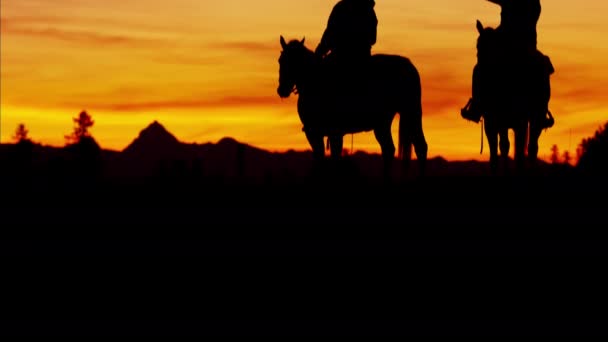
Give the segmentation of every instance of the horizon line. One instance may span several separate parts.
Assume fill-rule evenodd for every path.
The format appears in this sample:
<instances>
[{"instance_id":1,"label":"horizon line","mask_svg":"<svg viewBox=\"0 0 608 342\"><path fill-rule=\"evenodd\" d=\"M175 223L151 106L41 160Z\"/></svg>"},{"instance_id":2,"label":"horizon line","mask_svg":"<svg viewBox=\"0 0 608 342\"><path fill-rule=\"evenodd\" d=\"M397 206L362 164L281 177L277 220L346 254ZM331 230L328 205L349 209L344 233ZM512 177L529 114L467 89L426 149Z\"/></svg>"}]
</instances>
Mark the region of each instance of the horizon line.
<instances>
[{"instance_id":1,"label":"horizon line","mask_svg":"<svg viewBox=\"0 0 608 342\"><path fill-rule=\"evenodd\" d=\"M244 145L256 149L269 153L274 154L301 153L312 153L312 150L308 149L300 149L274 150L258 147L254 145L240 141L230 136L226 136L214 142L210 141L201 143L193 142L185 142L178 139L177 141L181 144L186 145L205 145L209 144L214 145L218 145L223 140L232 140L238 144ZM434 160L441 159L447 162L466 162L489 163L489 160L481 159L475 159L471 158L467 159L449 159L441 155L435 155L427 159L429 160ZM346 148L343 149L349 152L344 156L351 156L359 154L364 154L364 155L381 157L381 153L377 152L370 152L363 150L357 150L353 152ZM57 145L42 143L30 140L32 143L43 147L61 149L66 147L70 144L60 145L62 146ZM130 145L130 144L121 150L99 147L102 151L119 153L123 153ZM0 143L0 146L7 146L16 145L16 142ZM413 161L418 160L413 154L412 159ZM550 163L546 160L540 159L541 162ZM508 159L512 160L513 159L510 155ZM570 166L575 166L575 164L570 164Z\"/></svg>"}]
</instances>

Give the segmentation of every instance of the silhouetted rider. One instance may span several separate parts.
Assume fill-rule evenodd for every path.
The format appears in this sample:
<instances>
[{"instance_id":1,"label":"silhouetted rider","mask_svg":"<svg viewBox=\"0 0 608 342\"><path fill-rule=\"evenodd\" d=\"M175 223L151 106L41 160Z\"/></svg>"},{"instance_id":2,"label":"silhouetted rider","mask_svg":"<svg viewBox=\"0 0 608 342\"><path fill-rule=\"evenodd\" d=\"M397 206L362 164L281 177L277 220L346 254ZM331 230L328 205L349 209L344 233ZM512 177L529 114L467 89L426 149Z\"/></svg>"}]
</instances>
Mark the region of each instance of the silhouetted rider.
<instances>
[{"instance_id":1,"label":"silhouetted rider","mask_svg":"<svg viewBox=\"0 0 608 342\"><path fill-rule=\"evenodd\" d=\"M319 56L324 56L331 52L332 57L347 61L353 60L358 61L370 57L372 46L376 43L378 22L374 8L375 4L375 0L341 0L334 7L329 17L327 25L321 40L315 51Z\"/></svg>"},{"instance_id":2,"label":"silhouetted rider","mask_svg":"<svg viewBox=\"0 0 608 342\"><path fill-rule=\"evenodd\" d=\"M537 50L537 26L542 10L540 0L485 0L501 6L501 19L500 24L497 28L501 38L504 49L504 55L513 63L530 66L534 68L542 69L541 72L546 71L547 77L555 71L548 57L544 56L541 52ZM477 64L473 72L473 85L472 87L473 95L469 103L470 106L467 113L468 118L474 121L479 121L481 116L481 109L479 103L479 95L482 85L480 84L481 72ZM547 99L550 95L550 87L547 81L545 92ZM553 125L547 117L546 127Z\"/></svg>"},{"instance_id":3,"label":"silhouetted rider","mask_svg":"<svg viewBox=\"0 0 608 342\"><path fill-rule=\"evenodd\" d=\"M326 57L327 65L329 69L332 82L330 84L335 95L343 95L361 90L368 75L368 66L372 47L376 42L378 20L374 9L375 5L375 0L340 0L333 8L330 14L327 25L320 42L315 51L318 56Z\"/></svg>"},{"instance_id":4,"label":"silhouetted rider","mask_svg":"<svg viewBox=\"0 0 608 342\"><path fill-rule=\"evenodd\" d=\"M513 49L517 52L524 50L528 52L534 52L537 47L537 26L541 13L541 7L540 0L486 0L501 6L501 21L498 30L502 33L508 48Z\"/></svg>"}]
</instances>

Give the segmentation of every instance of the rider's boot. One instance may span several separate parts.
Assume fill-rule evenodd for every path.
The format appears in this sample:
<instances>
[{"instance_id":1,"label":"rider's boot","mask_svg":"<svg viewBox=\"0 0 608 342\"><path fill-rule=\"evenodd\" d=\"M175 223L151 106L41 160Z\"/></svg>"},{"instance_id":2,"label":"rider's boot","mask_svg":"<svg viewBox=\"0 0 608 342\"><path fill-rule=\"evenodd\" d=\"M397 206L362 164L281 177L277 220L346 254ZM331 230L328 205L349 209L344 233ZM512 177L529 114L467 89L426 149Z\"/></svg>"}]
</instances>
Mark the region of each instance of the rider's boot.
<instances>
[{"instance_id":1,"label":"rider's boot","mask_svg":"<svg viewBox=\"0 0 608 342\"><path fill-rule=\"evenodd\" d=\"M479 65L476 65L473 70L472 89L472 96L469 100L465 107L461 109L461 116L465 119L476 123L480 122L482 115L482 111L480 101L480 92L481 76L480 69Z\"/></svg>"},{"instance_id":2,"label":"rider's boot","mask_svg":"<svg viewBox=\"0 0 608 342\"><path fill-rule=\"evenodd\" d=\"M547 129L553 127L553 126L555 123L555 121L551 111L547 110L547 112L541 124L542 129Z\"/></svg>"}]
</instances>

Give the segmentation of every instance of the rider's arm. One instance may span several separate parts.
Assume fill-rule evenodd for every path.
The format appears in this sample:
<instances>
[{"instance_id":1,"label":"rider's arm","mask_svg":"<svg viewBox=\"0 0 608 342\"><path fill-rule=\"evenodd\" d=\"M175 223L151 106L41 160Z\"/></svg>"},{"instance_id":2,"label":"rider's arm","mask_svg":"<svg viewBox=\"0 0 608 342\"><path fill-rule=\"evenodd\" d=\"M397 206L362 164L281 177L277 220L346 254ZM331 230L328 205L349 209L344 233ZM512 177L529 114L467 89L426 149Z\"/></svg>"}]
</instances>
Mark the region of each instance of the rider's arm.
<instances>
[{"instance_id":1,"label":"rider's arm","mask_svg":"<svg viewBox=\"0 0 608 342\"><path fill-rule=\"evenodd\" d=\"M317 47L315 51L316 54L320 56L324 56L325 55L329 52L330 48L329 42L331 39L331 35L332 35L328 28L326 29L322 37L320 42Z\"/></svg>"},{"instance_id":2,"label":"rider's arm","mask_svg":"<svg viewBox=\"0 0 608 342\"><path fill-rule=\"evenodd\" d=\"M369 21L370 29L370 34L369 41L370 45L374 45L376 43L377 37L377 28L378 20L376 15L374 11L372 10L370 14L370 23Z\"/></svg>"},{"instance_id":3,"label":"rider's arm","mask_svg":"<svg viewBox=\"0 0 608 342\"><path fill-rule=\"evenodd\" d=\"M336 24L338 13L337 15L338 9L337 11L338 6L335 6L330 14L327 24L327 26L323 34L320 42L315 51L317 55L323 56L327 54L332 47L334 43L335 28L334 27Z\"/></svg>"}]
</instances>

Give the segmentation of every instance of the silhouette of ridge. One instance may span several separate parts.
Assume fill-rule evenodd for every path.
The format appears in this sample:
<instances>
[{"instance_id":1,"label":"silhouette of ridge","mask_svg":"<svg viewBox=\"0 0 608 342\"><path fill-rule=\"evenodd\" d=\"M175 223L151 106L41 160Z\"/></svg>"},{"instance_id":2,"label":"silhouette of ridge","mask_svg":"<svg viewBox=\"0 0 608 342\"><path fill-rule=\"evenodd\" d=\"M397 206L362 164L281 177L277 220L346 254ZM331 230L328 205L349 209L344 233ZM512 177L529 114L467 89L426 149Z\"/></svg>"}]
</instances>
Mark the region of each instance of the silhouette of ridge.
<instances>
[{"instance_id":1,"label":"silhouette of ridge","mask_svg":"<svg viewBox=\"0 0 608 342\"><path fill-rule=\"evenodd\" d=\"M175 177L186 180L191 176L217 183L223 183L235 180L241 182L265 184L298 182L308 177L312 161L311 151L307 150L279 152L274 152L241 142L232 137L224 137L214 143L189 143L180 141L158 121L153 121L122 151L101 150L105 176L109 179L119 178L129 182L137 182L144 181L145 177ZM429 176L450 177L472 177L488 175L488 162L472 160L462 161L451 161L439 156L428 159L427 170ZM362 151L356 151L346 157L354 172L365 179L378 179L382 172L382 158L381 154ZM32 165L40 170L51 167L53 160L61 159L67 151L66 147L58 147L35 145L32 154ZM11 161L15 144L1 144L0 149L0 161ZM553 173L558 170L552 165L541 161L540 165L544 173Z\"/></svg>"},{"instance_id":2,"label":"silhouette of ridge","mask_svg":"<svg viewBox=\"0 0 608 342\"><path fill-rule=\"evenodd\" d=\"M220 145L229 145L227 146L233 145L237 145L242 144L235 139L231 137L225 137L221 139L220 139L217 144Z\"/></svg>"}]
</instances>

